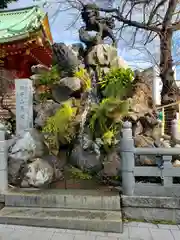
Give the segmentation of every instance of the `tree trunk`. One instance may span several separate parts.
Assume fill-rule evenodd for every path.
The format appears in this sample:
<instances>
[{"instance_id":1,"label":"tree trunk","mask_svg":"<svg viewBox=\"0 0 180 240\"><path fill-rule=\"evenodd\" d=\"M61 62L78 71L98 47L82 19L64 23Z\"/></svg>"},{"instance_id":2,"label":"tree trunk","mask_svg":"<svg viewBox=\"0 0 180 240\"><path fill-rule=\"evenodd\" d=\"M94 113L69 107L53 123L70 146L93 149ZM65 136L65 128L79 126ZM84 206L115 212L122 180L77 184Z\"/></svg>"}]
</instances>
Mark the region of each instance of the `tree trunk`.
<instances>
[{"instance_id":1,"label":"tree trunk","mask_svg":"<svg viewBox=\"0 0 180 240\"><path fill-rule=\"evenodd\" d=\"M161 105L166 105L170 103L176 102L178 99L178 95L179 93L178 88L176 82L174 78L173 63L171 51L172 43L172 32L171 30L161 31L160 42L160 75L163 85L163 86L161 94ZM170 135L171 131L171 121L173 120L177 110L176 107L178 106L174 106L174 107L165 108L165 133Z\"/></svg>"},{"instance_id":2,"label":"tree trunk","mask_svg":"<svg viewBox=\"0 0 180 240\"><path fill-rule=\"evenodd\" d=\"M177 100L178 88L177 86L174 78L173 63L171 51L172 43L172 31L170 30L164 30L166 31L162 31L160 37L160 75L163 85L161 96L162 103L163 105L166 104L173 102L174 102Z\"/></svg>"}]
</instances>

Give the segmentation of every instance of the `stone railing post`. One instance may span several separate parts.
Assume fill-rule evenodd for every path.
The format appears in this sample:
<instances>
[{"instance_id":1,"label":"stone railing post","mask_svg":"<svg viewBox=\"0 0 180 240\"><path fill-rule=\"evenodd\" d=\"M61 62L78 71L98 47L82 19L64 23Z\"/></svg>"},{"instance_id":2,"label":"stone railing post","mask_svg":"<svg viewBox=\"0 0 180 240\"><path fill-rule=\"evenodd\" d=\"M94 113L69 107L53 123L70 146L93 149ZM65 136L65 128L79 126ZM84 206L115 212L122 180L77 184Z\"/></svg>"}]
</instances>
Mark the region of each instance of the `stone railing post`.
<instances>
[{"instance_id":1,"label":"stone railing post","mask_svg":"<svg viewBox=\"0 0 180 240\"><path fill-rule=\"evenodd\" d=\"M134 192L135 183L134 172L135 163L134 154L134 141L132 137L132 124L129 122L125 122L122 129L121 135L120 150L122 165L122 186L123 194L126 195L132 196Z\"/></svg>"},{"instance_id":2,"label":"stone railing post","mask_svg":"<svg viewBox=\"0 0 180 240\"><path fill-rule=\"evenodd\" d=\"M0 124L0 193L4 192L4 191L8 190L8 171L7 164L8 158L6 142L5 137L5 128L3 124Z\"/></svg>"}]
</instances>

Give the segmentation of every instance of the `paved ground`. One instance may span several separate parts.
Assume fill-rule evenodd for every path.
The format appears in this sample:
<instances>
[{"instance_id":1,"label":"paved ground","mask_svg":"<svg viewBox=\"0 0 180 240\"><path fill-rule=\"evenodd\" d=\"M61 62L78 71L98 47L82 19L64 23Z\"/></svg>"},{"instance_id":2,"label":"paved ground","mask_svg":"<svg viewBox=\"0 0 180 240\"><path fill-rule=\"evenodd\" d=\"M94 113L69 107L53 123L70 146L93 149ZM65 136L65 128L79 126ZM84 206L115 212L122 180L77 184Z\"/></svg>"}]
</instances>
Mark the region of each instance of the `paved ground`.
<instances>
[{"instance_id":1,"label":"paved ground","mask_svg":"<svg viewBox=\"0 0 180 240\"><path fill-rule=\"evenodd\" d=\"M20 226L8 225L0 225L0 240L41 240L39 239L48 240L162 240L180 240L180 226L174 225L157 225L145 223L135 223L130 223L125 225L123 234L108 233L98 232L92 232L78 231L58 229L43 228L31 227Z\"/></svg>"}]
</instances>

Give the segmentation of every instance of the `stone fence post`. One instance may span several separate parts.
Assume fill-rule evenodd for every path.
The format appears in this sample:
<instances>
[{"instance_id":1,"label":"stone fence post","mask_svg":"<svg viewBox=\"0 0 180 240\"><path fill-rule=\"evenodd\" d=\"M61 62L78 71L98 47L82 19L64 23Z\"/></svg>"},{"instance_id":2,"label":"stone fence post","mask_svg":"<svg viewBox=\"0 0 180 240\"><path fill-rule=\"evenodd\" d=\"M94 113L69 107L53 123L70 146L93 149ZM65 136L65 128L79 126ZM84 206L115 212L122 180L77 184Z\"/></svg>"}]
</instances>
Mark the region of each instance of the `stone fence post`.
<instances>
[{"instance_id":1,"label":"stone fence post","mask_svg":"<svg viewBox=\"0 0 180 240\"><path fill-rule=\"evenodd\" d=\"M125 122L122 129L121 133L120 150L122 166L122 190L124 195L127 195L132 196L134 192L135 183L134 172L135 163L134 154L134 141L132 137L132 124L129 122Z\"/></svg>"},{"instance_id":2,"label":"stone fence post","mask_svg":"<svg viewBox=\"0 0 180 240\"><path fill-rule=\"evenodd\" d=\"M4 191L8 190L8 169L7 164L8 158L6 142L5 137L5 129L4 125L0 124L0 193L4 192Z\"/></svg>"}]
</instances>

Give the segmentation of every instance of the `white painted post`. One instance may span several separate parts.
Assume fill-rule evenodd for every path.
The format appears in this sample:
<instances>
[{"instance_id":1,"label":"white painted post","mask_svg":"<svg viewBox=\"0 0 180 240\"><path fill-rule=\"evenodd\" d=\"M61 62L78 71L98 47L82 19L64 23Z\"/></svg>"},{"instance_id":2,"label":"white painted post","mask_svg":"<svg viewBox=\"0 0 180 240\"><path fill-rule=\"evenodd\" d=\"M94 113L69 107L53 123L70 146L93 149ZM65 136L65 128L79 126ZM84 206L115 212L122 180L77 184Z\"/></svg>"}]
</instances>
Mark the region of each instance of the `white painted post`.
<instances>
[{"instance_id":1,"label":"white painted post","mask_svg":"<svg viewBox=\"0 0 180 240\"><path fill-rule=\"evenodd\" d=\"M32 81L29 79L17 79L15 80L16 94L16 134L17 134L21 131L33 128L33 88Z\"/></svg>"},{"instance_id":2,"label":"white painted post","mask_svg":"<svg viewBox=\"0 0 180 240\"><path fill-rule=\"evenodd\" d=\"M7 149L5 137L5 128L3 124L0 124L0 193L4 192L4 191L8 190L8 169L7 165L8 159Z\"/></svg>"},{"instance_id":3,"label":"white painted post","mask_svg":"<svg viewBox=\"0 0 180 240\"><path fill-rule=\"evenodd\" d=\"M152 67L152 71L153 73L152 78L153 76L152 83L152 94L153 102L155 106L157 105L161 105L161 94L162 86L162 82L159 76L159 69L156 67Z\"/></svg>"}]
</instances>

